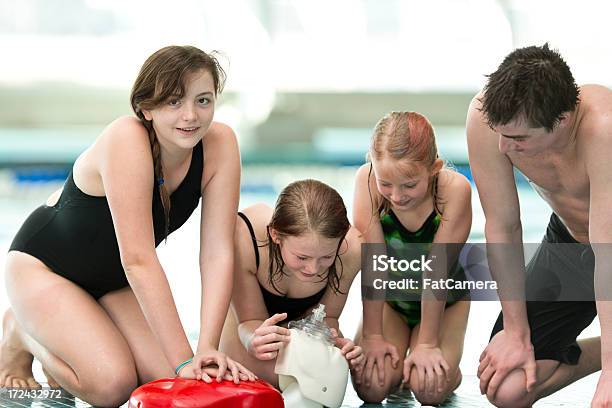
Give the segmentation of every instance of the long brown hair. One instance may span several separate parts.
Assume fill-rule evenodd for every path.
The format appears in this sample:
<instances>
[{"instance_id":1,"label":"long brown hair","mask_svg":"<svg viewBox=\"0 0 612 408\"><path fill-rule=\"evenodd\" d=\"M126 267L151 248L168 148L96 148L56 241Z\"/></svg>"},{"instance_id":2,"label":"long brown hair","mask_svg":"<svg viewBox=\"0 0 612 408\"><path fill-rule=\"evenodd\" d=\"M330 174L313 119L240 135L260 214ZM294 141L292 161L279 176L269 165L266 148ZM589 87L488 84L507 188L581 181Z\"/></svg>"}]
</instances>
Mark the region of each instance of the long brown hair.
<instances>
[{"instance_id":1,"label":"long brown hair","mask_svg":"<svg viewBox=\"0 0 612 408\"><path fill-rule=\"evenodd\" d=\"M194 46L168 46L157 51L145 61L133 85L130 96L131 107L144 126L148 131L154 166L154 173L165 215L165 238L168 234L170 221L170 197L164 183L163 169L161 162L161 151L157 136L152 123L145 118L142 110L150 110L157 107L172 97L181 98L185 92L185 80L187 75L196 71L203 69L209 72L213 79L216 95L222 92L226 76L224 71L215 57L215 53L208 54Z\"/></svg>"},{"instance_id":2,"label":"long brown hair","mask_svg":"<svg viewBox=\"0 0 612 408\"><path fill-rule=\"evenodd\" d=\"M309 179L294 182L285 187L278 197L268 229L273 228L280 236L298 236L310 232L332 239L340 238L334 261L328 270L327 277L328 284L337 293L341 293L339 287L342 270L342 262L339 256L340 247L350 227L345 205L339 193L334 189L322 182ZM284 264L279 245L274 242L268 231L269 269L269 282L277 292L281 293L275 285L286 274L283 270ZM336 259L340 264L341 269L340 275L336 269Z\"/></svg>"},{"instance_id":3,"label":"long brown hair","mask_svg":"<svg viewBox=\"0 0 612 408\"><path fill-rule=\"evenodd\" d=\"M387 157L397 160L405 160L410 163L418 163L429 169L439 157L433 127L426 117L416 112L401 112L393 111L386 115L376 124L367 157L368 162L371 158L380 159ZM434 207L437 213L442 214L439 208L440 200L438 194L438 172L433 177L428 188L433 197ZM385 199L382 206L382 213L388 213L392 205ZM373 170L371 165L368 177L368 189L371 201L373 203L370 187L370 178ZM373 217L381 209L373 208Z\"/></svg>"}]
</instances>

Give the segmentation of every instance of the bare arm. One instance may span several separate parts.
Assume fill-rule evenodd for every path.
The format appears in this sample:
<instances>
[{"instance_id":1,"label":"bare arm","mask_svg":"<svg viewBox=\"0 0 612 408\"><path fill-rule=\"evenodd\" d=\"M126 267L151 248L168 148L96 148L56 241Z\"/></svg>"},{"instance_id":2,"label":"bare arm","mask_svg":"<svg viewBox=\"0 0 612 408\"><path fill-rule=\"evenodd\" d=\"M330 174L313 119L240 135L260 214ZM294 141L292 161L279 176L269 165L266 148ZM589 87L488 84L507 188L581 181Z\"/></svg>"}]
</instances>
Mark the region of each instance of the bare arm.
<instances>
[{"instance_id":1,"label":"bare arm","mask_svg":"<svg viewBox=\"0 0 612 408\"><path fill-rule=\"evenodd\" d=\"M151 208L153 189L153 165L147 131L135 118L121 118L109 126L101 139L102 157L100 164L100 173L112 216L122 263L129 283L152 330L160 344L167 359L172 366L176 366L190 356L192 352L182 327L169 285L156 253Z\"/></svg>"},{"instance_id":2,"label":"bare arm","mask_svg":"<svg viewBox=\"0 0 612 408\"><path fill-rule=\"evenodd\" d=\"M353 208L353 221L356 228L363 233L364 243L377 243L384 244L385 242L380 220L377 215L377 210L380 203L380 197L375 183L373 171L368 179L371 167L370 163L366 163L359 168L356 175ZM364 337L372 335L382 335L382 311L384 302L379 300L369 300L363 299L363 333Z\"/></svg>"},{"instance_id":3,"label":"bare arm","mask_svg":"<svg viewBox=\"0 0 612 408\"><path fill-rule=\"evenodd\" d=\"M340 277L339 287L340 293L335 293L329 285L321 301L326 307L326 322L335 337L335 346L339 348L342 355L344 355L352 370L355 372L361 371L365 358L361 346L357 346L354 341L349 338L345 338L339 328L339 318L345 306L349 291L353 281L360 270L361 264L361 246L363 239L361 232L354 227L351 227L344 242L340 248L340 262L336 261L336 267Z\"/></svg>"},{"instance_id":4,"label":"bare arm","mask_svg":"<svg viewBox=\"0 0 612 408\"><path fill-rule=\"evenodd\" d=\"M257 276L256 261L250 232L242 219L237 220L235 238L235 275L232 302L232 308L238 323L238 333L241 342L249 354L260 360L271 360L275 358L283 343L289 341L289 329L277 325L288 316L284 313L276 314L269 317ZM272 209L262 204L258 204L243 210L252 223L257 237L261 239L266 236L265 227L269 221ZM260 268L268 268L264 263Z\"/></svg>"},{"instance_id":5,"label":"bare arm","mask_svg":"<svg viewBox=\"0 0 612 408\"><path fill-rule=\"evenodd\" d=\"M355 380L357 384L363 383L369 387L374 367L377 369L377 377L381 386L385 383L384 367L386 355L390 355L392 367L396 368L400 359L399 354L395 346L384 339L382 326L384 301L380 300L368 300L363 297L363 329L361 343L365 356L365 365L363 370L356 374ZM358 169L355 181L355 189L353 205L353 221L355 226L363 235L364 243L372 243L385 244L384 237L377 211L381 202L370 163L366 163Z\"/></svg>"},{"instance_id":6,"label":"bare arm","mask_svg":"<svg viewBox=\"0 0 612 408\"><path fill-rule=\"evenodd\" d=\"M451 173L453 178L448 183L449 185L440 190L441 200L444 204L444 211L442 220L434 238L434 244L439 244L439 246L434 245L432 253L436 260L443 261L438 265L434 262L434 273L441 276L433 278L446 278L448 274L448 268L454 264L458 254L449 254L449 251L444 251L444 244L456 243L461 244L465 243L470 232L472 219L471 196L471 187L468 180L463 176L456 173ZM422 303L421 327L419 333L418 343L435 346L439 346L440 325L445 306L446 300L437 298L429 300L424 296ZM441 250L439 255L435 253L437 249ZM451 252L456 248L450 248Z\"/></svg>"},{"instance_id":7,"label":"bare arm","mask_svg":"<svg viewBox=\"0 0 612 408\"><path fill-rule=\"evenodd\" d=\"M612 152L612 109L608 116L594 126L591 132L593 136L586 147L586 156L585 160L590 182L589 237L595 256L594 284L597 303L597 308L601 329L602 371L612 371L612 300L609 294L612 289L612 214L610 214L609 206L612 201L612 163L609 159Z\"/></svg>"},{"instance_id":8,"label":"bare arm","mask_svg":"<svg viewBox=\"0 0 612 408\"><path fill-rule=\"evenodd\" d=\"M499 282L501 303L504 314L504 330L519 333L521 337L529 339L529 327L527 322L525 302L506 299L516 299L518 292L523 292L524 284L524 269L522 245L522 228L520 220L520 209L512 165L507 156L499 151L499 136L492 131L485 122L479 109L478 95L472 102L469 109L466 126L470 166L478 191L481 204L486 218L485 233L487 244L507 244L505 245L487 245L488 261L493 276Z\"/></svg>"},{"instance_id":9,"label":"bare arm","mask_svg":"<svg viewBox=\"0 0 612 408\"><path fill-rule=\"evenodd\" d=\"M202 197L200 265L202 285L201 322L198 350L218 348L222 328L229 306L232 291L234 252L233 240L240 185L240 160L236 136L230 127L214 122L204 138L205 149Z\"/></svg>"},{"instance_id":10,"label":"bare arm","mask_svg":"<svg viewBox=\"0 0 612 408\"><path fill-rule=\"evenodd\" d=\"M259 285L256 274L255 265L255 258L251 238L248 229L242 220L237 220L235 239L236 252L235 255L235 268L234 285L231 305L236 317L238 324L238 331L241 342L245 348L250 352L251 343L255 330L269 317Z\"/></svg>"},{"instance_id":11,"label":"bare arm","mask_svg":"<svg viewBox=\"0 0 612 408\"><path fill-rule=\"evenodd\" d=\"M499 137L487 126L481 113L478 109L481 105L476 96L471 103L468 113L466 126L470 164L486 219L485 232L487 243L487 260L492 274L498 283L502 309L504 329L493 337L481 355L477 374L480 379L480 390L490 398L494 398L499 386L509 373L518 368L524 369L526 376L526 390L531 391L536 383L536 365L524 298L525 288L525 274L519 202L514 179L513 167L508 157L499 151Z\"/></svg>"},{"instance_id":12,"label":"bare arm","mask_svg":"<svg viewBox=\"0 0 612 408\"><path fill-rule=\"evenodd\" d=\"M351 227L343 243L340 248L340 262L336 261L336 269L340 277L339 287L340 293L336 293L329 285L320 303L325 304L326 318L326 322L330 328L334 328L340 337L343 337L339 329L339 318L345 306L349 291L354 279L360 270L361 256L361 244L363 241L361 234L355 227Z\"/></svg>"}]
</instances>

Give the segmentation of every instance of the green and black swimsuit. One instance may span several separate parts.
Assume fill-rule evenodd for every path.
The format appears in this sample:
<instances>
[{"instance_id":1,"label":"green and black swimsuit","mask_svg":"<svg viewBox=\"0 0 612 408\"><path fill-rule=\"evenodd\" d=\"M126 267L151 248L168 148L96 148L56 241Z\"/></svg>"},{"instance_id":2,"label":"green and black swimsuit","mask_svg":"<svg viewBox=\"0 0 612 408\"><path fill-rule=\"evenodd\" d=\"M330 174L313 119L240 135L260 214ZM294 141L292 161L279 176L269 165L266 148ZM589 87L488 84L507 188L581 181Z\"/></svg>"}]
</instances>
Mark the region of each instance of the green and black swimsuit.
<instances>
[{"instance_id":1,"label":"green and black swimsuit","mask_svg":"<svg viewBox=\"0 0 612 408\"><path fill-rule=\"evenodd\" d=\"M416 250L419 254L427 255L431 249L434 238L441 222L441 216L434 210L419 229L414 232L407 230L390 208L387 212L380 210L380 220L386 245L389 251L399 253L404 252L409 249L413 257ZM417 300L401 300L393 299L393 296L389 296L387 302L392 308L397 310L411 329L421 321L421 302ZM447 291L447 307L457 301L466 298L470 290L457 290L453 289ZM465 280L465 273L459 264L455 263L451 269L448 277L457 280ZM421 280L422 272L402 272L402 278L411 278ZM417 293L420 299L420 289L412 291ZM398 275L392 278L397 279Z\"/></svg>"}]
</instances>

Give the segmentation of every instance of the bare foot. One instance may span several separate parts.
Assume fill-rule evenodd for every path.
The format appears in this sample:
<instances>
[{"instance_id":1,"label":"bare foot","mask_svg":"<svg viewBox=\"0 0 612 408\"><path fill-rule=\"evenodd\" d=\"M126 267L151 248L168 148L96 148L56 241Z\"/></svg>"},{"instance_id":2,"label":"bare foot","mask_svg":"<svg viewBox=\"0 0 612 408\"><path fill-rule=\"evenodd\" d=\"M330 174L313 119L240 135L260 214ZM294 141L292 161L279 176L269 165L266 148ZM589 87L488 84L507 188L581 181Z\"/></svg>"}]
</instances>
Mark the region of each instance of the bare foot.
<instances>
[{"instance_id":1,"label":"bare foot","mask_svg":"<svg viewBox=\"0 0 612 408\"><path fill-rule=\"evenodd\" d=\"M12 310L8 309L4 314L3 323L3 337L0 343L0 387L26 388L33 389L40 389L41 385L33 378L32 368L33 356L24 347L19 335L19 328L16 324Z\"/></svg>"},{"instance_id":2,"label":"bare foot","mask_svg":"<svg viewBox=\"0 0 612 408\"><path fill-rule=\"evenodd\" d=\"M47 384L48 384L50 388L61 388L61 386L57 382L48 372L44 366L42 369L45 376L47 380Z\"/></svg>"}]
</instances>

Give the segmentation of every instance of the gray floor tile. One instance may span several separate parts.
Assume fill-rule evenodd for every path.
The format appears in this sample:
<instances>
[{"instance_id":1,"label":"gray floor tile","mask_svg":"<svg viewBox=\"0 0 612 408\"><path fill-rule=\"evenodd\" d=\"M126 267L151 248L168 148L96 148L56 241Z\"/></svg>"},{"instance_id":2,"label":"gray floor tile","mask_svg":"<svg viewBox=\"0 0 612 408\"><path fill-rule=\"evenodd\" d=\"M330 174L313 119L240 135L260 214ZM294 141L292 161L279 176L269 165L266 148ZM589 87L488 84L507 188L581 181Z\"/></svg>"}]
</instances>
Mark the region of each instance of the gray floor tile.
<instances>
[{"instance_id":1,"label":"gray floor tile","mask_svg":"<svg viewBox=\"0 0 612 408\"><path fill-rule=\"evenodd\" d=\"M596 373L536 403L534 408L557 408L561 407L588 408L600 374ZM65 392L59 398L30 400L9 398L8 390L0 390L0 408L19 408L23 407L34 408L64 408L68 407L79 408L87 408L92 406L71 396ZM464 376L463 382L454 395L449 398L442 407L456 408L489 407L493 406L478 392L478 379L474 376ZM357 407L372 408L380 407L387 408L402 408L421 407L420 403L414 399L409 391L404 391L391 396L381 404L364 404L358 397L353 388L349 384L342 408L353 408ZM127 407L126 403L123 407Z\"/></svg>"}]
</instances>

